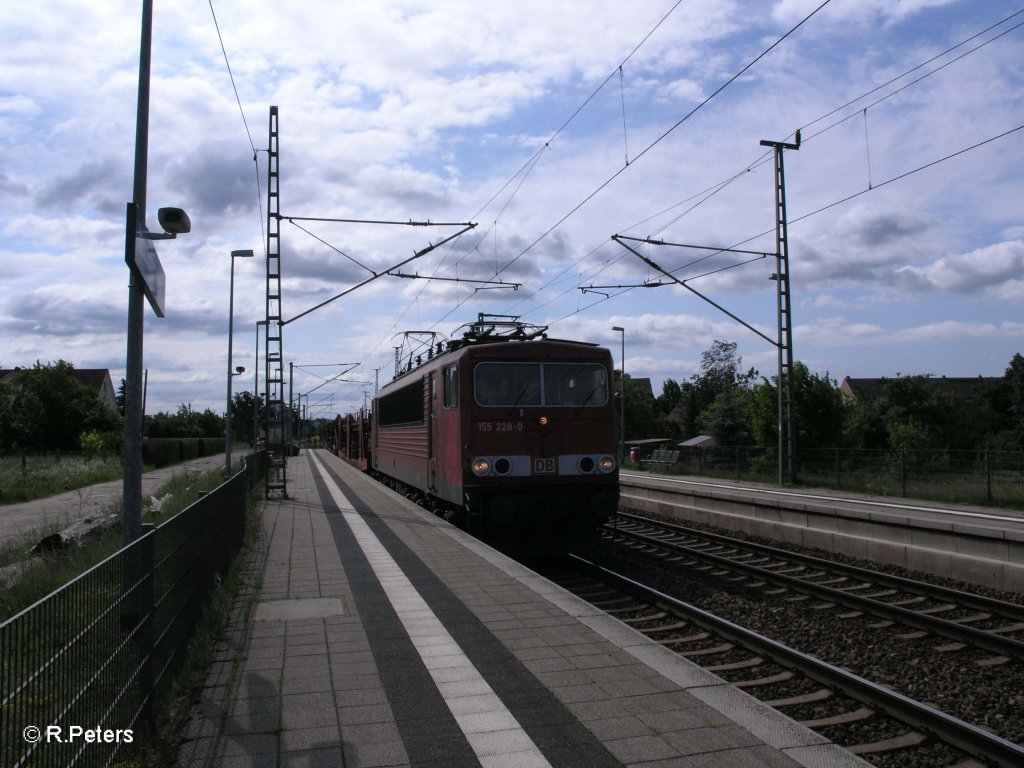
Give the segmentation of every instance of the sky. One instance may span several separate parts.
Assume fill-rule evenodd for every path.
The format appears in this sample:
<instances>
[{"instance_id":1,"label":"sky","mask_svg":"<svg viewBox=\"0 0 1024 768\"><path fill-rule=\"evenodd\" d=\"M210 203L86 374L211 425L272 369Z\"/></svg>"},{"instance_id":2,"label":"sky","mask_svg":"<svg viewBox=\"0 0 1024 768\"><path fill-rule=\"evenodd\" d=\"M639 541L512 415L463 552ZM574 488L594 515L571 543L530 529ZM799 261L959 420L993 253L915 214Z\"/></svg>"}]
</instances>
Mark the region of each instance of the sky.
<instances>
[{"instance_id":1,"label":"sky","mask_svg":"<svg viewBox=\"0 0 1024 768\"><path fill-rule=\"evenodd\" d=\"M688 380L715 340L737 342L743 365L768 378L776 374L776 179L772 152L761 140L802 144L784 153L793 354L812 371L835 378L910 375L999 376L1024 345L1024 26L1024 6L999 0L636 0L384 0L270 3L257 0L156 0L154 11L147 222L156 231L158 207L183 207L192 221L192 233L156 244L166 276L166 317L146 309L147 412L225 408L230 285L234 261L233 364L247 367L233 388L253 390L258 320L265 318L268 109L278 106L284 353L312 417L349 413L394 375L396 346L405 359L419 331L454 339L483 312L548 326L548 336L607 345L630 376L650 378L657 395L665 379ZM0 30L0 368L66 360L81 368L109 368L115 385L124 377L129 273L124 260L126 203L132 198L141 3L56 0L23 6ZM390 268L471 224L476 227L400 267ZM365 285L299 318L307 310L366 281ZM230 258L235 249L252 249L256 258Z\"/></svg>"}]
</instances>

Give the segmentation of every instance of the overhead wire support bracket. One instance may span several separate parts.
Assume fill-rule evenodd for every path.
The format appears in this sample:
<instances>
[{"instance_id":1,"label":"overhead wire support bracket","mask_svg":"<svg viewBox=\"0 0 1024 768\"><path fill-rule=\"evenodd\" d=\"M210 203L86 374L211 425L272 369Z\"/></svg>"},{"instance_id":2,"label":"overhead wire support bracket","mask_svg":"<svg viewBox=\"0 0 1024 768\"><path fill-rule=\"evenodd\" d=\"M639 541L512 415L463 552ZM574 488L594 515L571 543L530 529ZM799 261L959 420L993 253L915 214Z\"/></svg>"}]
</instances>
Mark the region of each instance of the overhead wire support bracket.
<instances>
[{"instance_id":1,"label":"overhead wire support bracket","mask_svg":"<svg viewBox=\"0 0 1024 768\"><path fill-rule=\"evenodd\" d=\"M403 226L424 227L451 226L465 226L465 222L432 222L428 220L421 222L410 220L403 221L395 220L376 220L318 217L311 217L291 216L278 214L277 218L291 222L298 221L309 221L333 223L348 223Z\"/></svg>"},{"instance_id":2,"label":"overhead wire support bracket","mask_svg":"<svg viewBox=\"0 0 1024 768\"><path fill-rule=\"evenodd\" d=\"M368 278L338 294L310 308L287 320L281 321L281 325L287 325L305 316L391 272L429 253L439 247L459 237L466 232L475 228L478 224L470 222L452 225L461 227L461 229L436 243L430 244L426 247L416 252L411 256L380 272L374 272L372 277Z\"/></svg>"},{"instance_id":3,"label":"overhead wire support bracket","mask_svg":"<svg viewBox=\"0 0 1024 768\"><path fill-rule=\"evenodd\" d=\"M420 279L461 283L468 283L481 285L475 290L488 289L494 289L510 287L517 291L522 285L522 283L514 283L490 279L489 280L423 275L417 273L411 274L399 272L389 271L387 276L409 279Z\"/></svg>"},{"instance_id":4,"label":"overhead wire support bracket","mask_svg":"<svg viewBox=\"0 0 1024 768\"><path fill-rule=\"evenodd\" d=\"M659 281L648 281L643 283L635 284L596 285L580 286L579 289L584 294L590 292L597 293L601 293L601 289L607 290L616 289L653 288L673 284Z\"/></svg>"},{"instance_id":5,"label":"overhead wire support bracket","mask_svg":"<svg viewBox=\"0 0 1024 768\"><path fill-rule=\"evenodd\" d=\"M727 309L689 285L687 280L682 280L663 268L654 261L628 245L624 240L660 245L681 245L617 235L613 235L611 239L628 250L649 266L662 274L674 283L686 289L760 337L773 346L778 347L779 343L768 336ZM719 251L732 251L732 249L692 246L703 249ZM736 250L732 252L751 253L756 254L760 257L766 255L760 252Z\"/></svg>"}]
</instances>

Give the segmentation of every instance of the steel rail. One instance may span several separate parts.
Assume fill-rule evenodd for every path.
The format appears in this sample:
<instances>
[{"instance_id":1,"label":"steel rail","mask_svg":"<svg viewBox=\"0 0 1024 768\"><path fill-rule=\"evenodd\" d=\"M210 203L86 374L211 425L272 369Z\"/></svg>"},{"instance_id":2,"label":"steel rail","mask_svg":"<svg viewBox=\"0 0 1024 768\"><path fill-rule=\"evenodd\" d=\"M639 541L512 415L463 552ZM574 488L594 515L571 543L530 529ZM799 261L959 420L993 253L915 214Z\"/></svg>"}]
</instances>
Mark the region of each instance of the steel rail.
<instances>
[{"instance_id":1,"label":"steel rail","mask_svg":"<svg viewBox=\"0 0 1024 768\"><path fill-rule=\"evenodd\" d=\"M855 566L717 534L709 533L684 526L619 511L618 515L626 519L638 521L645 524L703 538L727 545L789 560L854 578L869 580L880 585L903 590L936 599L952 601L971 609L993 613L1007 619L1024 622L1024 606L993 598Z\"/></svg>"},{"instance_id":2,"label":"steel rail","mask_svg":"<svg viewBox=\"0 0 1024 768\"><path fill-rule=\"evenodd\" d=\"M956 623L880 601L775 572L717 555L693 549L684 545L633 532L623 531L620 527L617 534L693 557L733 571L738 571L761 580L863 611L957 641L967 643L997 654L1024 659L1024 642L994 634L966 625Z\"/></svg>"},{"instance_id":3,"label":"steel rail","mask_svg":"<svg viewBox=\"0 0 1024 768\"><path fill-rule=\"evenodd\" d=\"M1024 747L1016 744L948 714L773 640L578 556L570 555L572 561L614 582L622 588L660 605L683 613L695 623L761 654L767 655L783 666L796 670L824 685L839 689L849 696L879 709L907 725L927 731L943 742L1007 768L1024 765Z\"/></svg>"}]
</instances>

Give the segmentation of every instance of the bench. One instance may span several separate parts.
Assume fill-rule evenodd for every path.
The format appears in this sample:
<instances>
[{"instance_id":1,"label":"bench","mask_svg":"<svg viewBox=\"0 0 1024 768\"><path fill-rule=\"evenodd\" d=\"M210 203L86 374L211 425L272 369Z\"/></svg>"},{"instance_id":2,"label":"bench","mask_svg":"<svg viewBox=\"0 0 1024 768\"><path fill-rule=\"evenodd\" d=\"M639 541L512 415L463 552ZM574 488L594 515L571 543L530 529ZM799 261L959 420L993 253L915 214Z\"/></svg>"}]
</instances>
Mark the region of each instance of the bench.
<instances>
[{"instance_id":1,"label":"bench","mask_svg":"<svg viewBox=\"0 0 1024 768\"><path fill-rule=\"evenodd\" d=\"M651 467L663 466L667 468L676 464L678 460L680 452L678 450L664 449L657 449L648 458L641 460L641 465L647 465Z\"/></svg>"}]
</instances>

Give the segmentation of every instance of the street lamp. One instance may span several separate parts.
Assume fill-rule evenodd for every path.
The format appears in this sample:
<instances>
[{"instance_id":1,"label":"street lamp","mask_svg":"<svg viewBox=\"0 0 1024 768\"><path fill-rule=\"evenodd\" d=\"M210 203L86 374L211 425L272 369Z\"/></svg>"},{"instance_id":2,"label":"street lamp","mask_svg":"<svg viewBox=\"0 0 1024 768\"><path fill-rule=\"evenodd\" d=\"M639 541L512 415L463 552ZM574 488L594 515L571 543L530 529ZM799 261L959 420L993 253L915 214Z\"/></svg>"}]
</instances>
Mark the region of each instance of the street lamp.
<instances>
[{"instance_id":1,"label":"street lamp","mask_svg":"<svg viewBox=\"0 0 1024 768\"><path fill-rule=\"evenodd\" d=\"M621 388L620 440L619 461L623 461L625 457L624 433L625 421L626 398L625 391L625 369L624 336L625 332L623 327L613 326L611 330L621 333L621 365L620 374Z\"/></svg>"},{"instance_id":2,"label":"street lamp","mask_svg":"<svg viewBox=\"0 0 1024 768\"><path fill-rule=\"evenodd\" d=\"M234 265L235 259L241 257L253 257L254 253L251 249L231 251L230 287L229 296L228 360L227 365L227 395L226 402L227 408L225 426L225 480L231 477L231 417L232 395L232 381L234 376L244 372L244 367L239 366L236 371L232 371L233 312L233 299Z\"/></svg>"}]
</instances>

